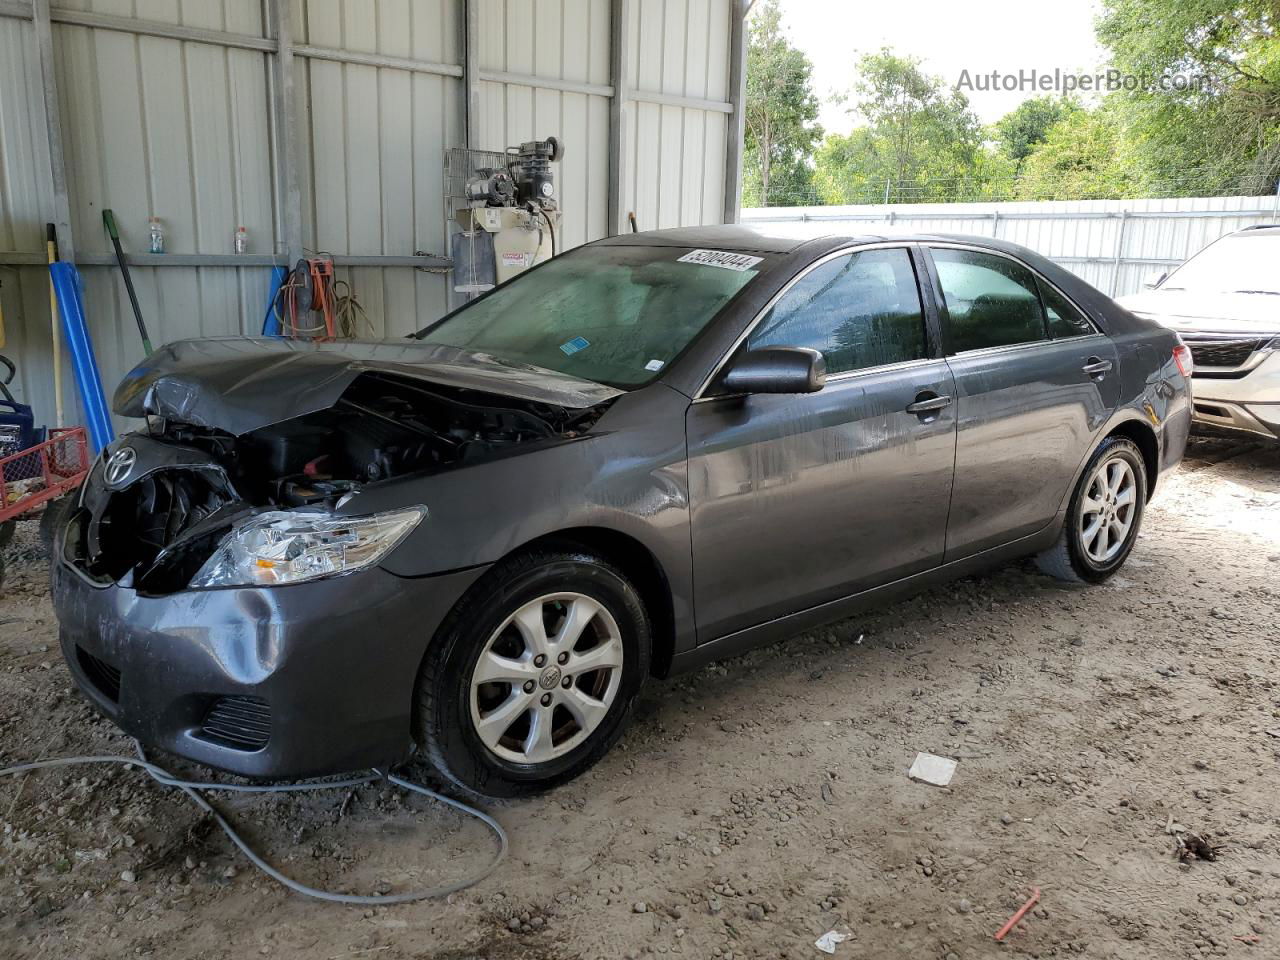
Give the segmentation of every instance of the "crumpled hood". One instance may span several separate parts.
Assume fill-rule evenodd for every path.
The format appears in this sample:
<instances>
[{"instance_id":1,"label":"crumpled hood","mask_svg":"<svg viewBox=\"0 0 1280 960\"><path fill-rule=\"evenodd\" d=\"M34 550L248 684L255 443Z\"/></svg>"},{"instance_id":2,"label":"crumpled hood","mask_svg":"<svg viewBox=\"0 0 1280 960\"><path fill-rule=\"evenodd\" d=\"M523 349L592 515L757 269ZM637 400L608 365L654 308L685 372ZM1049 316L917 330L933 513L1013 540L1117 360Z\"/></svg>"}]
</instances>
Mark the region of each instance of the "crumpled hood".
<instances>
[{"instance_id":1,"label":"crumpled hood","mask_svg":"<svg viewBox=\"0 0 1280 960\"><path fill-rule=\"evenodd\" d=\"M1275 334L1280 336L1280 296L1262 294L1210 293L1171 289L1155 289L1120 298L1118 302L1131 312L1146 316L1172 329L1186 332Z\"/></svg>"},{"instance_id":2,"label":"crumpled hood","mask_svg":"<svg viewBox=\"0 0 1280 960\"><path fill-rule=\"evenodd\" d=\"M152 414L197 426L216 428L238 435L331 407L358 376L369 371L393 374L447 386L480 391L573 409L587 408L619 396L623 391L538 367L505 361L490 355L414 341L346 341L323 343L276 338L229 337L180 341L166 345L132 370L117 388L112 405L117 414L131 418Z\"/></svg>"}]
</instances>

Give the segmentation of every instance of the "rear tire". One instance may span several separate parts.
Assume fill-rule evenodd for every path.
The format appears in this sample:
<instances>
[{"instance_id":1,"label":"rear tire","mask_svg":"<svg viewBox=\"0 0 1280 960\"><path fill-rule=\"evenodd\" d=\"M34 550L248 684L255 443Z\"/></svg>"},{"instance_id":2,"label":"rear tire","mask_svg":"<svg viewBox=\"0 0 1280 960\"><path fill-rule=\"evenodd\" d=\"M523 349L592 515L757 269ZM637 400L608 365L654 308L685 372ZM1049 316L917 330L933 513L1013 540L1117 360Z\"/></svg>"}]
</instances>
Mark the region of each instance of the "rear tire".
<instances>
[{"instance_id":1,"label":"rear tire","mask_svg":"<svg viewBox=\"0 0 1280 960\"><path fill-rule=\"evenodd\" d=\"M13 540L16 530L16 520L9 520L0 523L0 550L6 548Z\"/></svg>"},{"instance_id":2,"label":"rear tire","mask_svg":"<svg viewBox=\"0 0 1280 960\"><path fill-rule=\"evenodd\" d=\"M1073 493L1062 532L1054 546L1035 557L1038 567L1045 574L1067 582L1097 584L1109 579L1124 563L1132 550L1139 532L1147 497L1147 479L1142 454L1135 444L1123 437L1111 436L1102 442L1089 460Z\"/></svg>"},{"instance_id":3,"label":"rear tire","mask_svg":"<svg viewBox=\"0 0 1280 960\"><path fill-rule=\"evenodd\" d=\"M574 550L541 550L515 556L495 566L463 598L444 621L421 666L415 697L414 735L437 772L450 783L484 797L517 797L545 790L574 778L598 761L619 738L649 670L651 627L638 592L619 570L602 558Z\"/></svg>"}]
</instances>

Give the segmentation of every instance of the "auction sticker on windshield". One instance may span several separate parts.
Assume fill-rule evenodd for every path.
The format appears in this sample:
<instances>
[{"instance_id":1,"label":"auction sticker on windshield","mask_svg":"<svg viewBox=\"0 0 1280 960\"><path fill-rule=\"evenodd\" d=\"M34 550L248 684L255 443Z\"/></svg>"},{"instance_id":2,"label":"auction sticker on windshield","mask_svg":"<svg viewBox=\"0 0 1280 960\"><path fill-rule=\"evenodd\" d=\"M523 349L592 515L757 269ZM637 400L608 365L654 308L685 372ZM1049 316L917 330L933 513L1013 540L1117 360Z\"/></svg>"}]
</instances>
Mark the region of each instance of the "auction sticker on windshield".
<instances>
[{"instance_id":1,"label":"auction sticker on windshield","mask_svg":"<svg viewBox=\"0 0 1280 960\"><path fill-rule=\"evenodd\" d=\"M741 272L751 268L761 262L762 258L739 253L703 249L699 249L690 252L678 258L678 262L689 263L718 267Z\"/></svg>"}]
</instances>

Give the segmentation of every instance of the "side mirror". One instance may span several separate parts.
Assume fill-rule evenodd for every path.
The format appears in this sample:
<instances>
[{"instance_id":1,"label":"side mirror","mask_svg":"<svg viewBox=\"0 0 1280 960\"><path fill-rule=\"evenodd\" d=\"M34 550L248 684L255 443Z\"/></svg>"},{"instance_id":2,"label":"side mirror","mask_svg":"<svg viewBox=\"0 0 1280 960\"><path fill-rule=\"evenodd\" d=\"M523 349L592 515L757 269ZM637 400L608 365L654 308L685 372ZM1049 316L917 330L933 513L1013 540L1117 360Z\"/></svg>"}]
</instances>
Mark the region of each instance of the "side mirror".
<instances>
[{"instance_id":1,"label":"side mirror","mask_svg":"<svg viewBox=\"0 0 1280 960\"><path fill-rule=\"evenodd\" d=\"M794 347L766 347L746 352L736 361L723 378L724 387L731 393L801 394L818 392L824 387L826 379L826 365L822 354L815 349Z\"/></svg>"},{"instance_id":2,"label":"side mirror","mask_svg":"<svg viewBox=\"0 0 1280 960\"><path fill-rule=\"evenodd\" d=\"M1168 276L1168 271L1149 273L1143 281L1143 288L1149 290L1157 288Z\"/></svg>"}]
</instances>

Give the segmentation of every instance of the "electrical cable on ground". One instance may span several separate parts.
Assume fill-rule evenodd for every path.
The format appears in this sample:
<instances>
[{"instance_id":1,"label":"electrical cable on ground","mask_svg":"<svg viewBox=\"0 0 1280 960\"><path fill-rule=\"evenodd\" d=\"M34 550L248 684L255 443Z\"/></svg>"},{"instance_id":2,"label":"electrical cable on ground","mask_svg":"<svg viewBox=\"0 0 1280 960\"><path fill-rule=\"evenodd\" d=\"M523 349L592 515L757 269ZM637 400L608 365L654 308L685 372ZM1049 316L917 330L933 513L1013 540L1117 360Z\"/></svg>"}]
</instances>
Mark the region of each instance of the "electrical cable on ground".
<instances>
[{"instance_id":1,"label":"electrical cable on ground","mask_svg":"<svg viewBox=\"0 0 1280 960\"><path fill-rule=\"evenodd\" d=\"M211 816L235 846L262 872L295 892L324 901L358 905L382 906L442 897L469 887L491 875L505 858L509 844L505 831L493 817L462 802L390 773L375 769L369 774L337 780L274 785L246 785L182 780L146 759L141 744L135 741L138 756L134 758L108 755L79 756L36 761L0 769L0 777L74 765L109 763L141 768L159 784L181 790L203 811ZM494 832L499 844L498 852L490 863L470 877L425 890L382 896L343 894L310 887L283 874L255 852L226 819L198 790L214 790L247 793L303 792L361 786L383 780L403 789L434 799L482 822Z\"/></svg>"}]
</instances>

